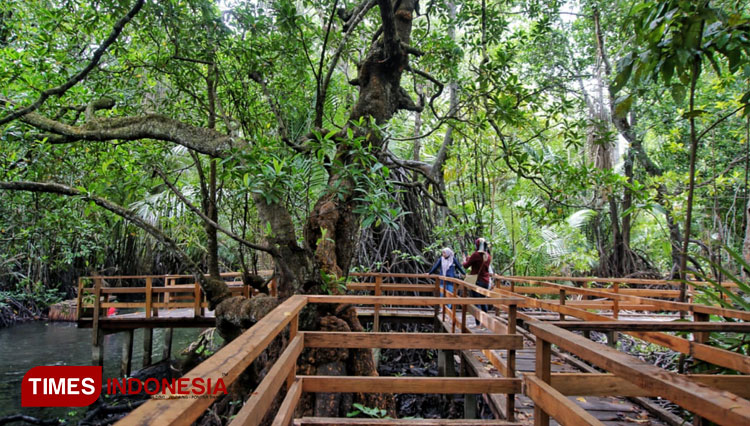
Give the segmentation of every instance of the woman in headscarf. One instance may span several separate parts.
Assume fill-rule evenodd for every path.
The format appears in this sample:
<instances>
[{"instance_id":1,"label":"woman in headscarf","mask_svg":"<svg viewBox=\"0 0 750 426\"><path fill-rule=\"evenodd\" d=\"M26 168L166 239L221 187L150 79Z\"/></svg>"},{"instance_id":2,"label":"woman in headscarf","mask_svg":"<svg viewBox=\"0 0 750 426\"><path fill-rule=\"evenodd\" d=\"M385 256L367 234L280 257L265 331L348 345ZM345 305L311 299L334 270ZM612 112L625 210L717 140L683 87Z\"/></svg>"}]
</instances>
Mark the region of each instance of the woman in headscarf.
<instances>
[{"instance_id":1,"label":"woman in headscarf","mask_svg":"<svg viewBox=\"0 0 750 426\"><path fill-rule=\"evenodd\" d=\"M442 249L442 254L433 265L428 274L438 274L447 277L457 278L461 275L465 275L465 271L455 257L454 252L449 248L446 247ZM448 291L453 292L453 284L450 282L445 282L445 287Z\"/></svg>"},{"instance_id":2,"label":"woman in headscarf","mask_svg":"<svg viewBox=\"0 0 750 426\"><path fill-rule=\"evenodd\" d=\"M489 252L489 245L484 238L476 238L475 243L476 251L468 258L463 262L463 267L471 268L470 273L472 275L477 275L476 285L489 289L489 285L491 278L489 270L492 258ZM488 310L487 304L478 306L484 311ZM472 296L477 297L482 297L479 293L473 292Z\"/></svg>"}]
</instances>

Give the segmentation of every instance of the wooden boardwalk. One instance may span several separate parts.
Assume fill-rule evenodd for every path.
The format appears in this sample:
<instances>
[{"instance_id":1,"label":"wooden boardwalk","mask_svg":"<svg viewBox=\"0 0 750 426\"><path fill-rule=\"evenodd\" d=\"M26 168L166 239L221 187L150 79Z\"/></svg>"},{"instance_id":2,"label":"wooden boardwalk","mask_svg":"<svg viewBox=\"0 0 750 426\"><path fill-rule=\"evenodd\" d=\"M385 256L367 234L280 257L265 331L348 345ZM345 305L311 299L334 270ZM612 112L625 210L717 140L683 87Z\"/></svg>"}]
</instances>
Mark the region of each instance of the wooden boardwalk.
<instances>
[{"instance_id":1,"label":"wooden boardwalk","mask_svg":"<svg viewBox=\"0 0 750 426\"><path fill-rule=\"evenodd\" d=\"M215 326L215 319L213 311L206 311L203 316L194 316L193 309L187 308L181 308L177 309L160 309L155 316L146 317L145 311L120 314L99 318L98 325L104 332L126 330L142 328L202 328ZM92 328L94 323L93 318L89 317L83 317L77 320L78 327L83 328Z\"/></svg>"},{"instance_id":2,"label":"wooden boardwalk","mask_svg":"<svg viewBox=\"0 0 750 426\"><path fill-rule=\"evenodd\" d=\"M606 425L624 425L644 424L660 426L665 424L642 407L625 398L617 397L585 396L569 396L567 398ZM535 341L524 338L524 348L515 352L515 368L518 375L533 374L536 370ZM516 421L522 424L533 424L534 403L529 397L523 394L516 395L515 414ZM482 368L489 377L504 377L500 370L490 362L482 351L470 350L463 355L470 355L479 362L479 366L475 365L474 369ZM565 359L553 354L551 364L551 373L582 373L581 369L572 365ZM483 327L471 315L467 315L467 324L471 324L468 328L472 334L492 334L492 332ZM507 364L507 351L491 350L492 354L496 356L503 362ZM501 411L505 403L504 395L499 395L494 402L497 411ZM445 330L451 329L451 324L443 323ZM486 402L493 404L493 400L488 397ZM559 424L553 419L550 424L554 425Z\"/></svg>"},{"instance_id":3,"label":"wooden boardwalk","mask_svg":"<svg viewBox=\"0 0 750 426\"><path fill-rule=\"evenodd\" d=\"M289 344L266 376L233 419L232 425L259 424L278 394L283 399L273 424L384 424L375 420L302 417L296 409L303 393L430 393L465 394L468 408L475 394L486 400L499 420L389 420L386 424L556 424L588 425L681 424L685 421L655 407L647 398L659 397L692 412L700 425L703 418L722 425L750 424L750 356L707 345L710 332L750 333L750 312L674 300L676 283L650 280L549 277L497 277L491 291L457 279L421 274L352 273L360 281L346 285L351 292L375 292L375 296L345 295L298 295L291 297L248 330L184 377L223 380L230 386L275 337L288 330ZM304 348L411 348L438 349L445 377L365 377L297 375L296 364ZM94 286L95 304L91 325L96 329L149 325L211 320L198 287L155 288L146 283L144 313L110 318L99 315L104 308L116 306L107 295L121 291ZM611 343L619 332L724 369L734 370L737 374L676 374L586 338L591 331L603 332ZM372 330L356 333L299 331L299 313L307 304L349 304L363 307L358 314L372 316ZM164 424L188 424L197 420L212 404L208 398L148 401L119 423L123 425ZM381 323L396 318L442 323L446 333L382 333ZM171 291L194 294L192 300L175 301L164 296ZM465 374L457 378L447 370L456 358ZM485 303L497 309L487 314L475 307ZM452 282L456 290L450 293L441 284ZM167 307L188 308L181 311L163 311ZM690 294L702 284L692 282ZM552 281L580 281L572 285ZM689 322L674 322L683 315ZM478 292L483 297L465 297ZM676 336L664 331L681 331ZM237 292L253 294L244 288ZM728 291L737 290L727 283Z\"/></svg>"}]
</instances>

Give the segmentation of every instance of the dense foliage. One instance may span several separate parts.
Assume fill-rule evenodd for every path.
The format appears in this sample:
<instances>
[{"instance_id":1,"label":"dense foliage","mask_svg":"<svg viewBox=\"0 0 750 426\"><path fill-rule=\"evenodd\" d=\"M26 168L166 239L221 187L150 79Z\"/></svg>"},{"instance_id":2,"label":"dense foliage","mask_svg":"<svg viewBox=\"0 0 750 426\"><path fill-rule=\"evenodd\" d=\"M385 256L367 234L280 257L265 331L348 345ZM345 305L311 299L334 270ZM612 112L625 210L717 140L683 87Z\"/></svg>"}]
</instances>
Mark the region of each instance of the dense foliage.
<instances>
[{"instance_id":1,"label":"dense foliage","mask_svg":"<svg viewBox=\"0 0 750 426\"><path fill-rule=\"evenodd\" d=\"M431 1L417 5L411 32L410 62L400 82L408 99L388 121L355 116L357 74L382 23L376 3L321 0L250 2L195 0L148 1L9 1L0 4L0 182L0 289L11 291L69 290L78 275L96 273L175 273L190 269L176 252L131 219L96 205L95 198L107 200L126 209L173 240L180 252L210 271L213 252L217 269L251 271L270 262L274 250L256 250L228 233L266 249L281 233L259 210L278 205L288 212L301 247L310 230L305 228L322 196L348 201L361 226L358 266L408 270L427 268L442 245L466 253L477 235L492 241L495 271L518 275L577 274L664 276L678 273L686 223L691 241L687 269L709 271L712 264L733 263L723 245L742 253L747 227L750 112L750 8L743 1L561 1L557 0ZM59 183L70 189L68 196L46 190L14 191L20 182ZM313 246L345 237L327 234L322 224Z\"/></svg>"}]
</instances>

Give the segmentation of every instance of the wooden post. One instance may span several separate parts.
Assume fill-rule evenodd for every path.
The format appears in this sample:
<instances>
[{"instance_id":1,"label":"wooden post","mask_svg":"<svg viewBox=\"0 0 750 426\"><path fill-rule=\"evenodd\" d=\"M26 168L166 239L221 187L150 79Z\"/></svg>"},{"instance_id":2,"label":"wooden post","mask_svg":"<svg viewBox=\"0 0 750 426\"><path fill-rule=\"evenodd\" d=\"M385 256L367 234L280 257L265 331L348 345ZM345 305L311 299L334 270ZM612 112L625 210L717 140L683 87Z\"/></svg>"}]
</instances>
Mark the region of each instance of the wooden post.
<instances>
[{"instance_id":1,"label":"wooden post","mask_svg":"<svg viewBox=\"0 0 750 426\"><path fill-rule=\"evenodd\" d=\"M194 317L198 317L201 316L201 291L199 283L196 281L194 284Z\"/></svg>"},{"instance_id":2,"label":"wooden post","mask_svg":"<svg viewBox=\"0 0 750 426\"><path fill-rule=\"evenodd\" d=\"M539 337L537 337L536 344L536 358L535 362L536 376L546 383L550 383L551 379L551 344L548 342L543 340ZM549 415L545 412L537 405L534 406L534 426L549 426Z\"/></svg>"},{"instance_id":3,"label":"wooden post","mask_svg":"<svg viewBox=\"0 0 750 426\"><path fill-rule=\"evenodd\" d=\"M269 292L272 297L278 297L278 293L276 276L274 275L271 280L270 284L269 285Z\"/></svg>"},{"instance_id":4,"label":"wooden post","mask_svg":"<svg viewBox=\"0 0 750 426\"><path fill-rule=\"evenodd\" d=\"M510 335L516 334L517 310L517 305L513 303L508 305L508 326L507 333ZM507 352L507 357L506 370L505 374L506 378L515 378L515 362L516 354L515 349L509 349ZM506 417L508 421L512 422L514 421L515 401L515 394L508 394L506 401Z\"/></svg>"},{"instance_id":5,"label":"wooden post","mask_svg":"<svg viewBox=\"0 0 750 426\"><path fill-rule=\"evenodd\" d=\"M163 352L163 359L168 361L171 357L171 352L173 336L173 328L166 328L165 331L165 335L164 342L165 346Z\"/></svg>"},{"instance_id":6,"label":"wooden post","mask_svg":"<svg viewBox=\"0 0 750 426\"><path fill-rule=\"evenodd\" d=\"M134 339L134 330L131 329L124 332L125 337L124 337L122 349L122 357L120 375L124 377L130 375L132 366L133 341Z\"/></svg>"},{"instance_id":7,"label":"wooden post","mask_svg":"<svg viewBox=\"0 0 750 426\"><path fill-rule=\"evenodd\" d=\"M147 311L149 304L151 307L152 317L158 317L158 308L153 307L153 282L152 277L146 277L146 291ZM157 303L158 301L158 294L157 296Z\"/></svg>"},{"instance_id":8,"label":"wooden post","mask_svg":"<svg viewBox=\"0 0 750 426\"><path fill-rule=\"evenodd\" d=\"M99 319L101 312L101 290L102 282L101 278L95 278L94 295L94 308L92 322L93 338L93 342L94 346L99 346L100 335L99 330Z\"/></svg>"},{"instance_id":9,"label":"wooden post","mask_svg":"<svg viewBox=\"0 0 750 426\"><path fill-rule=\"evenodd\" d=\"M77 295L76 314L76 320L81 320L84 307L83 309L83 278L79 276L78 281L78 291Z\"/></svg>"},{"instance_id":10,"label":"wooden post","mask_svg":"<svg viewBox=\"0 0 750 426\"><path fill-rule=\"evenodd\" d=\"M167 309L170 310L171 308L169 307L170 299L170 294L169 292L165 292L163 298L164 302L167 306ZM165 288L167 289L173 285L173 281L174 279L167 276L165 276Z\"/></svg>"},{"instance_id":11,"label":"wooden post","mask_svg":"<svg viewBox=\"0 0 750 426\"><path fill-rule=\"evenodd\" d=\"M380 304L374 304L373 322L373 332L380 332L380 323L379 318ZM378 274L375 278L375 296L380 296L381 294L382 276Z\"/></svg>"},{"instance_id":12,"label":"wooden post","mask_svg":"<svg viewBox=\"0 0 750 426\"><path fill-rule=\"evenodd\" d=\"M613 317L614 319L618 319L619 315L619 298L615 297L614 299L613 297ZM615 294L619 294L619 283L614 283L614 292Z\"/></svg>"},{"instance_id":13,"label":"wooden post","mask_svg":"<svg viewBox=\"0 0 750 426\"><path fill-rule=\"evenodd\" d=\"M152 305L153 307L152 298L152 281L150 277L146 277L145 300L145 318L151 318L152 314Z\"/></svg>"},{"instance_id":14,"label":"wooden post","mask_svg":"<svg viewBox=\"0 0 750 426\"><path fill-rule=\"evenodd\" d=\"M96 343L92 345L92 364L95 366L103 366L104 359L103 340L103 333L101 329L97 329L96 331L93 331L93 339Z\"/></svg>"},{"instance_id":15,"label":"wooden post","mask_svg":"<svg viewBox=\"0 0 750 426\"><path fill-rule=\"evenodd\" d=\"M559 302L560 306L564 306L566 301L566 292L564 289L560 289L559 292ZM559 320L564 322L565 318L565 314L561 312L559 312Z\"/></svg>"},{"instance_id":16,"label":"wooden post","mask_svg":"<svg viewBox=\"0 0 750 426\"><path fill-rule=\"evenodd\" d=\"M451 332L455 334L456 324L456 315L458 308L459 307L455 304L454 303L451 309L452 321L452 327ZM458 286L454 285L454 297L458 297L458 291L463 288L463 286L459 284ZM463 315L463 310L462 313Z\"/></svg>"},{"instance_id":17,"label":"wooden post","mask_svg":"<svg viewBox=\"0 0 750 426\"><path fill-rule=\"evenodd\" d=\"M433 294L434 297L441 297L441 293L445 298L448 295L444 293L445 289L445 284L443 287L443 294L441 291L440 280L437 278L435 278ZM434 310L434 314L435 318L434 323L434 330L438 331L439 327L439 317L441 309L441 305L435 305ZM446 316L445 308L442 308L442 320L445 321L445 314Z\"/></svg>"},{"instance_id":18,"label":"wooden post","mask_svg":"<svg viewBox=\"0 0 750 426\"><path fill-rule=\"evenodd\" d=\"M709 340L710 332L694 332L693 335L693 341L700 343L705 343ZM697 312L693 312L693 320L695 321L706 322L710 321L710 315L708 314ZM703 417L695 415L693 421L693 426L703 426L709 424L709 423L705 421Z\"/></svg>"},{"instance_id":19,"label":"wooden post","mask_svg":"<svg viewBox=\"0 0 750 426\"><path fill-rule=\"evenodd\" d=\"M464 394L464 419L476 419L477 415L477 403L476 394ZM460 376L465 377L469 375L469 371L467 367L467 362L462 356L460 366ZM466 309L466 305L462 305L462 316ZM452 362L452 359L447 361Z\"/></svg>"},{"instance_id":20,"label":"wooden post","mask_svg":"<svg viewBox=\"0 0 750 426\"><path fill-rule=\"evenodd\" d=\"M289 343L297 336L299 327L299 316L297 313L292 319L289 325ZM296 379L296 367L292 367L286 382L287 384L287 389L291 388L291 387Z\"/></svg>"},{"instance_id":21,"label":"wooden post","mask_svg":"<svg viewBox=\"0 0 750 426\"><path fill-rule=\"evenodd\" d=\"M92 321L92 364L96 366L103 366L103 359L104 355L103 348L103 333L99 325L99 321L101 313L101 296L102 278L95 278L94 297L95 295L94 304L94 309Z\"/></svg>"},{"instance_id":22,"label":"wooden post","mask_svg":"<svg viewBox=\"0 0 750 426\"><path fill-rule=\"evenodd\" d=\"M510 290L511 292L515 292L515 280L511 280L510 283Z\"/></svg>"},{"instance_id":23,"label":"wooden post","mask_svg":"<svg viewBox=\"0 0 750 426\"><path fill-rule=\"evenodd\" d=\"M438 297L442 295L442 297L448 297L447 290L447 285L444 281L442 286L440 285L440 281L437 277L435 280L435 287L437 291L433 291L435 297ZM442 321L445 321L446 317L446 313L447 305L435 305L436 319L436 325L435 330L437 330L438 323L437 318L437 313L442 311Z\"/></svg>"},{"instance_id":24,"label":"wooden post","mask_svg":"<svg viewBox=\"0 0 750 426\"><path fill-rule=\"evenodd\" d=\"M146 367L151 365L152 361L153 337L153 328L149 327L145 327L143 337L143 354L142 367Z\"/></svg>"},{"instance_id":25,"label":"wooden post","mask_svg":"<svg viewBox=\"0 0 750 426\"><path fill-rule=\"evenodd\" d=\"M461 305L461 333L467 333L469 332L466 326L467 317L468 309L468 305ZM467 292L466 287L462 287L462 295L463 297L467 297L466 290ZM477 322L476 318L475 320L475 324Z\"/></svg>"}]
</instances>

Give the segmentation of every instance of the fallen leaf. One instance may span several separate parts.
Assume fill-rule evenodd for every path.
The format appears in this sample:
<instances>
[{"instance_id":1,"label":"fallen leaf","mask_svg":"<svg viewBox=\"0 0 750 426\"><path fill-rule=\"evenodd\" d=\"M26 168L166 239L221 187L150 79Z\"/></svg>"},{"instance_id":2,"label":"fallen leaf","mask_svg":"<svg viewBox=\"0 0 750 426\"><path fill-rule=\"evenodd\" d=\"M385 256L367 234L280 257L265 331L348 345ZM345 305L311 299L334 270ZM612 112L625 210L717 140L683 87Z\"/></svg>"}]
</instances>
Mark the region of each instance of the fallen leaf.
<instances>
[{"instance_id":1,"label":"fallen leaf","mask_svg":"<svg viewBox=\"0 0 750 426\"><path fill-rule=\"evenodd\" d=\"M585 398L583 397L578 397L575 399L581 402L585 403L587 402Z\"/></svg>"}]
</instances>

